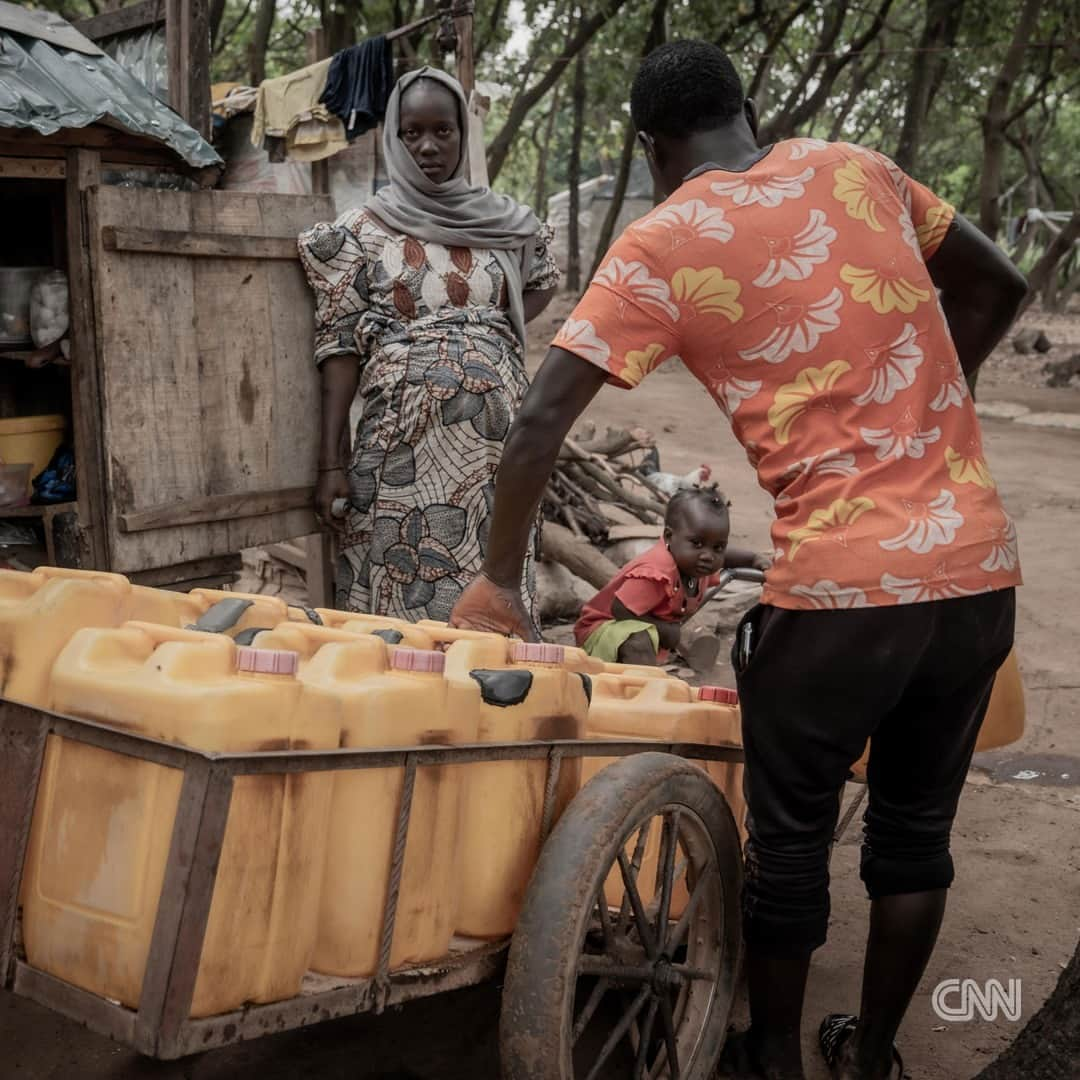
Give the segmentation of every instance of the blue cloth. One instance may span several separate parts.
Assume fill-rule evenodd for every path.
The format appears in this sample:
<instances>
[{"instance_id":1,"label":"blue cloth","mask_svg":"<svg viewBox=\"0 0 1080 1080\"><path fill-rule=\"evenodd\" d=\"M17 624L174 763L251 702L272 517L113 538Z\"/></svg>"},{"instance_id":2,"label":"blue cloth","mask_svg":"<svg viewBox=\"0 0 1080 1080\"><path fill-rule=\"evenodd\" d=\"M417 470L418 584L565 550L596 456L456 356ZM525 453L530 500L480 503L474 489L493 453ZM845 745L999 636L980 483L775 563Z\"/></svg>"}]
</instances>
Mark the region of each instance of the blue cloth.
<instances>
[{"instance_id":1,"label":"blue cloth","mask_svg":"<svg viewBox=\"0 0 1080 1080\"><path fill-rule=\"evenodd\" d=\"M319 101L345 122L347 137L350 141L378 125L384 117L389 97L394 85L392 44L381 34L362 43L340 51L334 57L328 72L326 86Z\"/></svg>"},{"instance_id":2,"label":"blue cloth","mask_svg":"<svg viewBox=\"0 0 1080 1080\"><path fill-rule=\"evenodd\" d=\"M72 501L76 495L75 476L75 464L73 452L69 447L61 446L54 454L47 467L33 481L34 494L32 500L36 504L52 504Z\"/></svg>"}]
</instances>

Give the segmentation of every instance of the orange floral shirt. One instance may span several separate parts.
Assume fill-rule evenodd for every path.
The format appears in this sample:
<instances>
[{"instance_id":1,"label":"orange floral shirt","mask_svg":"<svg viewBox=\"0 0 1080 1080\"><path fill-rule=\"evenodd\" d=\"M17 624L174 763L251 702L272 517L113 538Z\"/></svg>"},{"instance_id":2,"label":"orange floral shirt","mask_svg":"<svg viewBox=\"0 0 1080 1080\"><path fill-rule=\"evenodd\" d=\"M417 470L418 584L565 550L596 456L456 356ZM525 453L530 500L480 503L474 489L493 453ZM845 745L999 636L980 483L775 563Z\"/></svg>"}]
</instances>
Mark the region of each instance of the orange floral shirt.
<instances>
[{"instance_id":1,"label":"orange floral shirt","mask_svg":"<svg viewBox=\"0 0 1080 1080\"><path fill-rule=\"evenodd\" d=\"M794 609L848 608L939 600L1020 584L1015 526L1003 508L984 457L978 421L926 263L943 240L955 211L879 153L850 144L798 139L780 143L746 172L705 171L685 182L668 200L624 231L553 344L607 370L615 384L633 388L666 360L678 356L724 410L764 489L775 498L774 567L768 572L763 602Z\"/></svg>"}]
</instances>

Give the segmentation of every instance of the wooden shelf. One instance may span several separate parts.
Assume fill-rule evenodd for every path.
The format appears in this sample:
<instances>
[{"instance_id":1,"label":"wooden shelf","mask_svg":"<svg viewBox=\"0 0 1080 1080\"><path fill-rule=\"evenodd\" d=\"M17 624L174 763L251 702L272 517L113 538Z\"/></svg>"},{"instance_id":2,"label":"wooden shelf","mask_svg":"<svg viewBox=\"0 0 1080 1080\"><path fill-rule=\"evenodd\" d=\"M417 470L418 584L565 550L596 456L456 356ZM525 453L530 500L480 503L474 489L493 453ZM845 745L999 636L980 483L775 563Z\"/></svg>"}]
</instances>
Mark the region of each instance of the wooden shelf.
<instances>
[{"instance_id":1,"label":"wooden shelf","mask_svg":"<svg viewBox=\"0 0 1080 1080\"><path fill-rule=\"evenodd\" d=\"M47 353L50 347L40 349L30 348L16 349L4 348L0 350L0 360L19 362L25 363L35 357ZM59 362L63 359L61 353L57 352L52 359L43 364L33 366L27 365L26 371L41 371L50 368L66 368L70 366L68 362Z\"/></svg>"},{"instance_id":2,"label":"wooden shelf","mask_svg":"<svg viewBox=\"0 0 1080 1080\"><path fill-rule=\"evenodd\" d=\"M42 518L69 511L74 511L77 504L72 502L54 504L32 505L17 507L0 508L0 519L27 518Z\"/></svg>"}]
</instances>

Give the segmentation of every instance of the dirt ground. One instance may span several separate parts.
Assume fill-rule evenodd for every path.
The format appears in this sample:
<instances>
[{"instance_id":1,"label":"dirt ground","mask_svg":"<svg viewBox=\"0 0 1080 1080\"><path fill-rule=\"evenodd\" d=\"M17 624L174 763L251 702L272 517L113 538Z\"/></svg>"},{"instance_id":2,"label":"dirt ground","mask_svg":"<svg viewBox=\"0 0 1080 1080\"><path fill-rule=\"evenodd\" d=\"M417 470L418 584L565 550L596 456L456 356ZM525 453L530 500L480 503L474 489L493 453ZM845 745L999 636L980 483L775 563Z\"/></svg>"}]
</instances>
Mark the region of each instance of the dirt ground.
<instances>
[{"instance_id":1,"label":"dirt ground","mask_svg":"<svg viewBox=\"0 0 1080 1080\"><path fill-rule=\"evenodd\" d=\"M1028 730L1021 744L977 761L961 804L953 846L958 872L941 940L899 1039L911 1075L919 1080L967 1080L1000 1051L1021 1025L1004 1020L945 1024L930 1009L932 987L945 978L1022 979L1022 1024L1039 1008L1076 945L1080 922L1080 678L1076 669L1080 600L1075 548L1080 492L1080 431L989 418L983 422L989 460L1007 504L1018 522L1026 584L1019 598L1018 649L1027 693ZM0 1078L26 1080L346 1080L497 1080L497 987L483 987L412 1005L380 1018L356 1017L163 1066L147 1061L31 1004L0 993ZM629 394L605 388L590 414L597 424L640 424L656 432L664 468L679 474L707 460L733 503L733 542L765 549L772 512L714 404L683 370L653 375L644 390ZM816 956L806 1006L806 1055L810 1080L824 1078L812 1035L823 1013L856 1010L868 908L857 876L858 830L853 827L838 847L833 860L833 917L829 942ZM1080 390L1041 387L1039 370L1046 357L1018 358L1008 346L992 359L980 384L980 403L1022 405L1031 410L1080 415ZM1080 351L1080 317L1053 321L1056 358ZM535 327L535 357L559 314L557 310ZM1080 1076L1080 1063L1062 1063L1062 1079Z\"/></svg>"}]
</instances>

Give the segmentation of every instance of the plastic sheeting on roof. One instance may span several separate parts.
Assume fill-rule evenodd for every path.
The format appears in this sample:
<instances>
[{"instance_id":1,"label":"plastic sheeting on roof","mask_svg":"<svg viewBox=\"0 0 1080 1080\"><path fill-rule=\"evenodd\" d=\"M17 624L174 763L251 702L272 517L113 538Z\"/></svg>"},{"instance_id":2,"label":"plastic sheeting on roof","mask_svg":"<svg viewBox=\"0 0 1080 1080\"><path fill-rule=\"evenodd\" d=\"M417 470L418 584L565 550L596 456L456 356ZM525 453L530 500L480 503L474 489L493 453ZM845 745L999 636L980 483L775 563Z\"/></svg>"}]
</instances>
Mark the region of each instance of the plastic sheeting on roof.
<instances>
[{"instance_id":1,"label":"plastic sheeting on roof","mask_svg":"<svg viewBox=\"0 0 1080 1080\"><path fill-rule=\"evenodd\" d=\"M200 135L108 55L93 56L57 46L35 37L0 30L0 127L30 128L46 136L66 128L81 128L98 121L164 143L194 168L222 164L220 157Z\"/></svg>"},{"instance_id":2,"label":"plastic sheeting on roof","mask_svg":"<svg viewBox=\"0 0 1080 1080\"><path fill-rule=\"evenodd\" d=\"M91 56L100 56L104 51L88 39L58 14L52 12L28 8L0 0L0 29L40 39L58 47L69 49Z\"/></svg>"}]
</instances>

